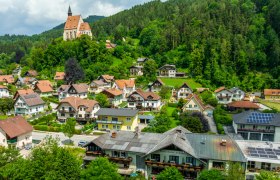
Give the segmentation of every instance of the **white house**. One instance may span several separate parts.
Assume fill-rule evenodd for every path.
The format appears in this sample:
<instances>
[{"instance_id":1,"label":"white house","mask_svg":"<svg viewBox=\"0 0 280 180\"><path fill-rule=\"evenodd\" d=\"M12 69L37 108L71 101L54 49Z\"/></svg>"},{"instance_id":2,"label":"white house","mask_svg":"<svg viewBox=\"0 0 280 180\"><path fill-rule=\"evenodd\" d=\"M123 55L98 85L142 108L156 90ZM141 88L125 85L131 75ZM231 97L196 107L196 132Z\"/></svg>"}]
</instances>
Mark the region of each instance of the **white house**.
<instances>
[{"instance_id":1,"label":"white house","mask_svg":"<svg viewBox=\"0 0 280 180\"><path fill-rule=\"evenodd\" d=\"M230 89L229 89L233 94L233 98L232 99L236 101L240 101L244 99L245 97L245 92L239 88L238 87L234 87Z\"/></svg>"},{"instance_id":2,"label":"white house","mask_svg":"<svg viewBox=\"0 0 280 180\"><path fill-rule=\"evenodd\" d=\"M176 77L176 67L175 65L171 65L167 64L165 65L160 68L159 69L159 76L166 77Z\"/></svg>"},{"instance_id":3,"label":"white house","mask_svg":"<svg viewBox=\"0 0 280 180\"><path fill-rule=\"evenodd\" d=\"M28 94L24 94L18 95L16 99L15 100L14 107L16 116L17 115L30 115L37 114L44 111L44 107L45 103L37 93L32 93Z\"/></svg>"},{"instance_id":4,"label":"white house","mask_svg":"<svg viewBox=\"0 0 280 180\"><path fill-rule=\"evenodd\" d=\"M164 85L164 84L161 79L158 78L158 79L151 83L150 82L148 86L149 90L149 91L154 92L159 92Z\"/></svg>"},{"instance_id":5,"label":"white house","mask_svg":"<svg viewBox=\"0 0 280 180\"><path fill-rule=\"evenodd\" d=\"M113 84L113 88L115 88L119 90L123 91L123 98L125 98L131 94L131 93L135 91L135 80L133 79L126 80L122 79L123 80L115 80L115 83Z\"/></svg>"},{"instance_id":6,"label":"white house","mask_svg":"<svg viewBox=\"0 0 280 180\"><path fill-rule=\"evenodd\" d=\"M190 95L194 92L193 91L187 83L184 83L177 91L177 98L178 100L182 98L182 99L186 99Z\"/></svg>"},{"instance_id":7,"label":"white house","mask_svg":"<svg viewBox=\"0 0 280 180\"><path fill-rule=\"evenodd\" d=\"M22 148L29 144L32 144L32 133L33 129L31 125L21 116L14 116L16 117L12 117L5 120L0 121L0 146L8 147L10 146L11 147Z\"/></svg>"},{"instance_id":8,"label":"white house","mask_svg":"<svg viewBox=\"0 0 280 180\"><path fill-rule=\"evenodd\" d=\"M9 97L10 96L8 88L6 86L0 85L0 98L2 98Z\"/></svg>"},{"instance_id":9,"label":"white house","mask_svg":"<svg viewBox=\"0 0 280 180\"><path fill-rule=\"evenodd\" d=\"M111 106L115 107L119 105L123 102L123 91L116 89L106 89L101 92L101 93L106 95L110 102Z\"/></svg>"},{"instance_id":10,"label":"white house","mask_svg":"<svg viewBox=\"0 0 280 180\"><path fill-rule=\"evenodd\" d=\"M128 104L128 108L138 109L149 110L160 110L161 104L161 100L160 96L152 92L145 92L140 89L135 90L132 94L127 97Z\"/></svg>"},{"instance_id":11,"label":"white house","mask_svg":"<svg viewBox=\"0 0 280 180\"><path fill-rule=\"evenodd\" d=\"M233 93L229 90L224 87L221 87L214 91L215 93L215 95L218 101L218 103L223 104L227 104L232 102L233 98Z\"/></svg>"},{"instance_id":12,"label":"white house","mask_svg":"<svg viewBox=\"0 0 280 180\"><path fill-rule=\"evenodd\" d=\"M79 97L83 99L87 98L87 95L89 87L88 85L84 83L79 83L81 84L62 85L60 86L57 91L58 91L59 99L60 100L70 96Z\"/></svg>"},{"instance_id":13,"label":"white house","mask_svg":"<svg viewBox=\"0 0 280 180\"><path fill-rule=\"evenodd\" d=\"M57 107L57 116L59 121L64 122L68 118L74 117L78 121L84 121L84 122L95 119L97 117L95 113L100 109L99 103L97 101L93 100L91 100L83 99L79 97L75 97L71 96L73 97L68 97L62 100Z\"/></svg>"},{"instance_id":14,"label":"white house","mask_svg":"<svg viewBox=\"0 0 280 180\"><path fill-rule=\"evenodd\" d=\"M108 89L112 86L110 84L103 82L105 81L99 80L93 80L89 85L89 92L92 93L98 94L99 93L106 89Z\"/></svg>"},{"instance_id":15,"label":"white house","mask_svg":"<svg viewBox=\"0 0 280 180\"><path fill-rule=\"evenodd\" d=\"M211 116L213 113L214 108L212 106L208 105L204 105L200 98L195 94L192 94L190 98L188 99L187 103L183 106L182 111L185 112L200 112L206 115Z\"/></svg>"}]
</instances>

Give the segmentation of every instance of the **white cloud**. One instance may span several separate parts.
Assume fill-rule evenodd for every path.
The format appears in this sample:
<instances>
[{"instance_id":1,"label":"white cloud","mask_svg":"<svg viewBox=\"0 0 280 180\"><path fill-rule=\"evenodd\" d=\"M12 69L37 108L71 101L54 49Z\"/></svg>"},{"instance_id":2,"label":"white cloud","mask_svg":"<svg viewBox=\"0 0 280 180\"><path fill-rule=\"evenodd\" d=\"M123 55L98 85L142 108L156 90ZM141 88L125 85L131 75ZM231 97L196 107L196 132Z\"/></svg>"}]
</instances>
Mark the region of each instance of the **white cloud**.
<instances>
[{"instance_id":1,"label":"white cloud","mask_svg":"<svg viewBox=\"0 0 280 180\"><path fill-rule=\"evenodd\" d=\"M67 16L68 7L70 4L73 14L81 14L85 18L91 15L100 15L107 16L112 15L125 9L131 8L132 6L146 2L150 1L152 0L94 0L96 1L88 0L79 0L81 1L73 0L0 0L0 16L5 18L1 19L0 35L7 34L33 34L40 33L44 31L52 28L62 23L66 20Z\"/></svg>"}]
</instances>

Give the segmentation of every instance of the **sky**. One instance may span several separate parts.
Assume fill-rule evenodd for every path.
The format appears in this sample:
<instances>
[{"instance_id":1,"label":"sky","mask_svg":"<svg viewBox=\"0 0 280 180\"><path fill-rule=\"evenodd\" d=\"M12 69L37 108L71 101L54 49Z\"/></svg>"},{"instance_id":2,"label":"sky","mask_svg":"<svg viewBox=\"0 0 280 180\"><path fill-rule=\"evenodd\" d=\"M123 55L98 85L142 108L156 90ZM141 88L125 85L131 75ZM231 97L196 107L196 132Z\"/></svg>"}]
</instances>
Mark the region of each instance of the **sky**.
<instances>
[{"instance_id":1,"label":"sky","mask_svg":"<svg viewBox=\"0 0 280 180\"><path fill-rule=\"evenodd\" d=\"M1 19L0 28L0 35L9 34L13 34L30 35L37 34L50 29L66 21L67 17L67 12L70 4L72 11L73 15L81 14L84 19L90 15L98 15L109 16L121 11L125 9L128 9L138 4L142 4L152 0L0 0L0 15Z\"/></svg>"}]
</instances>

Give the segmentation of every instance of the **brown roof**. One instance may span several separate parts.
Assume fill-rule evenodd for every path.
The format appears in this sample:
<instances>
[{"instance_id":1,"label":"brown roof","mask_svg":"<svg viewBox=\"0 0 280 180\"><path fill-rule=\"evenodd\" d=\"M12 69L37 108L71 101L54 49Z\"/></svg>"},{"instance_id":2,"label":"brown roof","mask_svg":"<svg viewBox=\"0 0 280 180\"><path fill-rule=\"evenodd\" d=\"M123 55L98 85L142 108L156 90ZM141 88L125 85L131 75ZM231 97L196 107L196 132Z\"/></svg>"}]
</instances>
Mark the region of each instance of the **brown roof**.
<instances>
[{"instance_id":1,"label":"brown roof","mask_svg":"<svg viewBox=\"0 0 280 180\"><path fill-rule=\"evenodd\" d=\"M72 106L75 110L79 110L77 109L81 106L83 106L87 107L86 111L89 112L91 112L96 104L98 104L98 102L94 100L82 99L79 97L69 96L71 97L68 97L62 100L59 104L57 108L63 103L67 103Z\"/></svg>"},{"instance_id":2,"label":"brown roof","mask_svg":"<svg viewBox=\"0 0 280 180\"><path fill-rule=\"evenodd\" d=\"M146 92L140 89L137 89L137 90L130 95L130 96L136 93L140 95L140 96L144 98L144 100L159 100L161 99L159 95L158 95L153 92L148 91L150 92Z\"/></svg>"},{"instance_id":3,"label":"brown roof","mask_svg":"<svg viewBox=\"0 0 280 180\"><path fill-rule=\"evenodd\" d=\"M88 87L88 85L84 83L79 83L81 84L72 84L72 85L76 90L78 93L88 92L89 85Z\"/></svg>"},{"instance_id":4,"label":"brown roof","mask_svg":"<svg viewBox=\"0 0 280 180\"><path fill-rule=\"evenodd\" d=\"M86 22L80 24L80 29L78 30L83 31L91 31L91 29L90 25Z\"/></svg>"},{"instance_id":5,"label":"brown roof","mask_svg":"<svg viewBox=\"0 0 280 180\"><path fill-rule=\"evenodd\" d=\"M276 96L276 95L279 96L280 94L280 89L264 89L264 95L267 96L265 95Z\"/></svg>"},{"instance_id":6,"label":"brown roof","mask_svg":"<svg viewBox=\"0 0 280 180\"><path fill-rule=\"evenodd\" d=\"M0 121L0 128L6 133L9 138L14 138L24 134L32 132L33 130L32 126L21 116L14 116L16 117L12 117L5 120Z\"/></svg>"},{"instance_id":7,"label":"brown roof","mask_svg":"<svg viewBox=\"0 0 280 180\"><path fill-rule=\"evenodd\" d=\"M203 111L207 108L215 109L213 107L209 105L205 105L199 97L199 96L195 94L192 94L187 97L188 100L186 104L185 105L189 103L192 99L195 99L199 105L202 109Z\"/></svg>"},{"instance_id":8,"label":"brown roof","mask_svg":"<svg viewBox=\"0 0 280 180\"><path fill-rule=\"evenodd\" d=\"M17 91L14 96L14 100L15 98L16 100L19 95L30 94L34 93L35 92L31 89L20 89L22 90L17 90Z\"/></svg>"},{"instance_id":9,"label":"brown roof","mask_svg":"<svg viewBox=\"0 0 280 180\"><path fill-rule=\"evenodd\" d=\"M30 70L26 73L30 76L36 77L38 74L36 70Z\"/></svg>"},{"instance_id":10,"label":"brown roof","mask_svg":"<svg viewBox=\"0 0 280 180\"><path fill-rule=\"evenodd\" d=\"M20 96L27 105L30 106L41 105L45 104L45 103L37 93L32 93L28 94L20 95Z\"/></svg>"},{"instance_id":11,"label":"brown roof","mask_svg":"<svg viewBox=\"0 0 280 180\"><path fill-rule=\"evenodd\" d=\"M65 76L65 73L63 72L56 72L54 79L55 80L64 80Z\"/></svg>"},{"instance_id":12,"label":"brown roof","mask_svg":"<svg viewBox=\"0 0 280 180\"><path fill-rule=\"evenodd\" d=\"M39 91L41 93L52 92L54 91L52 87L51 82L48 80L41 80L37 82L34 89L36 90L34 91Z\"/></svg>"},{"instance_id":13,"label":"brown roof","mask_svg":"<svg viewBox=\"0 0 280 180\"><path fill-rule=\"evenodd\" d=\"M0 89L8 89L6 86L0 85Z\"/></svg>"},{"instance_id":14,"label":"brown roof","mask_svg":"<svg viewBox=\"0 0 280 180\"><path fill-rule=\"evenodd\" d=\"M1 75L0 78L0 82L8 83L11 84L9 83L14 83L14 79L13 75Z\"/></svg>"},{"instance_id":15,"label":"brown roof","mask_svg":"<svg viewBox=\"0 0 280 180\"><path fill-rule=\"evenodd\" d=\"M102 75L100 76L104 78L103 79L107 82L112 82L114 80L114 76L106 75Z\"/></svg>"},{"instance_id":16,"label":"brown roof","mask_svg":"<svg viewBox=\"0 0 280 180\"><path fill-rule=\"evenodd\" d=\"M66 21L64 29L67 30L73 29L77 29L78 28L79 20L81 19L81 15L78 15L74 16L68 16L67 21Z\"/></svg>"},{"instance_id":17,"label":"brown roof","mask_svg":"<svg viewBox=\"0 0 280 180\"><path fill-rule=\"evenodd\" d=\"M249 101L233 101L233 102L228 104L227 106L229 107L240 108L256 109L257 109L261 108L257 105Z\"/></svg>"},{"instance_id":18,"label":"brown roof","mask_svg":"<svg viewBox=\"0 0 280 180\"><path fill-rule=\"evenodd\" d=\"M105 94L109 94L113 96L117 96L122 95L123 91L113 88L111 89L106 89L101 92L101 93Z\"/></svg>"},{"instance_id":19,"label":"brown roof","mask_svg":"<svg viewBox=\"0 0 280 180\"><path fill-rule=\"evenodd\" d=\"M217 93L225 89L224 85L223 87L221 87L215 90L214 92Z\"/></svg>"},{"instance_id":20,"label":"brown roof","mask_svg":"<svg viewBox=\"0 0 280 180\"><path fill-rule=\"evenodd\" d=\"M124 89L124 87L126 87L131 88L135 86L135 80L131 79L132 80L116 80L115 82L120 89Z\"/></svg>"}]
</instances>

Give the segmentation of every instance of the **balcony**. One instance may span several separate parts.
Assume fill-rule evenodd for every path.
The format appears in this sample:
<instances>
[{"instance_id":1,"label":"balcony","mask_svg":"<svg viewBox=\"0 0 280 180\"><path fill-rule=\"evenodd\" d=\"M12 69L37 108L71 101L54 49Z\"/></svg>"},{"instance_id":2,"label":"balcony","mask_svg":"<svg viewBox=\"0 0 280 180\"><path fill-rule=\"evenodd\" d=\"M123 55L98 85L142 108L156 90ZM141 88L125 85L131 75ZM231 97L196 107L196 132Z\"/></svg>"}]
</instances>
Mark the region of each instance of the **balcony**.
<instances>
[{"instance_id":1,"label":"balcony","mask_svg":"<svg viewBox=\"0 0 280 180\"><path fill-rule=\"evenodd\" d=\"M146 160L145 162L147 166L158 167L166 168L167 167L173 167L171 166L175 167L180 170L189 171L193 171L198 172L202 170L204 168L201 166L193 166L190 164L186 163L182 164L170 163L162 162L158 162Z\"/></svg>"},{"instance_id":2,"label":"balcony","mask_svg":"<svg viewBox=\"0 0 280 180\"><path fill-rule=\"evenodd\" d=\"M103 156L104 155L102 151L86 151L86 156Z\"/></svg>"},{"instance_id":3,"label":"balcony","mask_svg":"<svg viewBox=\"0 0 280 180\"><path fill-rule=\"evenodd\" d=\"M121 164L129 164L132 160L132 158L130 157L115 157L109 156L108 159L113 162Z\"/></svg>"},{"instance_id":4,"label":"balcony","mask_svg":"<svg viewBox=\"0 0 280 180\"><path fill-rule=\"evenodd\" d=\"M12 144L17 143L17 139L15 138L16 139L11 139L7 140L8 145L9 144Z\"/></svg>"},{"instance_id":5,"label":"balcony","mask_svg":"<svg viewBox=\"0 0 280 180\"><path fill-rule=\"evenodd\" d=\"M102 124L116 124L120 125L124 123L120 121L112 121L102 120L98 120L95 122Z\"/></svg>"},{"instance_id":6,"label":"balcony","mask_svg":"<svg viewBox=\"0 0 280 180\"><path fill-rule=\"evenodd\" d=\"M61 113L75 113L75 110L74 109L68 110L70 109L59 109L58 111Z\"/></svg>"},{"instance_id":7,"label":"balcony","mask_svg":"<svg viewBox=\"0 0 280 180\"><path fill-rule=\"evenodd\" d=\"M237 131L248 132L256 132L271 133L275 133L275 130L271 130L261 129L252 129L242 128L238 128Z\"/></svg>"}]
</instances>

